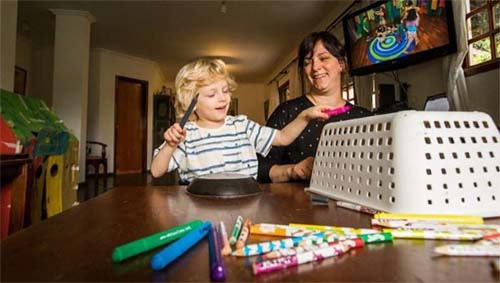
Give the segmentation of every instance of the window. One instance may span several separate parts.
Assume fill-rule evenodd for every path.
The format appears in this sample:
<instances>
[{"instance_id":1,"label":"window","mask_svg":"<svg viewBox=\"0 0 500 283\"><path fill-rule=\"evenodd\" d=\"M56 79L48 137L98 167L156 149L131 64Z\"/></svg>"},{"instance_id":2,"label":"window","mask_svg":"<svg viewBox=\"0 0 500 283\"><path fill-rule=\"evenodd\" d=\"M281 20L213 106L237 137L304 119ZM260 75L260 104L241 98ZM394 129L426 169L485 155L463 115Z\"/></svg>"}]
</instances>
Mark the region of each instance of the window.
<instances>
[{"instance_id":1,"label":"window","mask_svg":"<svg viewBox=\"0 0 500 283\"><path fill-rule=\"evenodd\" d=\"M279 86L278 90L279 96L279 100L280 104L284 102L289 100L291 98L290 95L290 85L289 81L286 81L286 82Z\"/></svg>"},{"instance_id":2,"label":"window","mask_svg":"<svg viewBox=\"0 0 500 283\"><path fill-rule=\"evenodd\" d=\"M352 77L346 72L342 79L342 98L350 103L354 105L356 104L356 98L354 90L354 81Z\"/></svg>"},{"instance_id":3,"label":"window","mask_svg":"<svg viewBox=\"0 0 500 283\"><path fill-rule=\"evenodd\" d=\"M464 64L466 75L471 75L490 70L499 67L500 49L500 1L496 0L467 0L467 10L466 19L468 38L469 51Z\"/></svg>"}]
</instances>

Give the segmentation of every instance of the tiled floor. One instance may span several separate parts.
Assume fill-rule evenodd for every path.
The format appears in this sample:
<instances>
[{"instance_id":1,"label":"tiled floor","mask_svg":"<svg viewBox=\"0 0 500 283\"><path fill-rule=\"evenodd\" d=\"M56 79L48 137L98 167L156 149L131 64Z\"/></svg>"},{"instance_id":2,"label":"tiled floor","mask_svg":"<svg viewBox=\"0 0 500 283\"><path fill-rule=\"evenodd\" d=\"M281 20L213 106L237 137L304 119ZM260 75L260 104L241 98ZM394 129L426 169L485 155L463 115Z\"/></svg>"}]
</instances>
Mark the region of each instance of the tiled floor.
<instances>
[{"instance_id":1,"label":"tiled floor","mask_svg":"<svg viewBox=\"0 0 500 283\"><path fill-rule=\"evenodd\" d=\"M136 174L108 175L106 185L101 175L98 182L97 191L95 184L95 176L90 175L85 183L78 184L79 186L77 198L79 202L83 202L114 188L120 186L143 186L147 185L158 186L173 185L177 184L176 178L174 174L168 174L160 178L154 178L148 173L141 174Z\"/></svg>"}]
</instances>

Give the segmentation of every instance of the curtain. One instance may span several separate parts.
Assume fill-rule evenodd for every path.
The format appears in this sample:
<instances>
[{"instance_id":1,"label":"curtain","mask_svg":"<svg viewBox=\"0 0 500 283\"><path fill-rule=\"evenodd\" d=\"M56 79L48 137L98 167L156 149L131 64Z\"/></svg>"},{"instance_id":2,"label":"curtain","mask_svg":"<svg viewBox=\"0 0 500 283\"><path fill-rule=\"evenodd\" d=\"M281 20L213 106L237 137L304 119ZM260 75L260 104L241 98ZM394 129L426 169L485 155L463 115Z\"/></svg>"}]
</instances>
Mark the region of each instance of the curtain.
<instances>
[{"instance_id":1,"label":"curtain","mask_svg":"<svg viewBox=\"0 0 500 283\"><path fill-rule=\"evenodd\" d=\"M302 89L300 79L300 75L298 69L298 60L296 60L289 66L288 70L289 78L291 99L298 97L302 95Z\"/></svg>"},{"instance_id":2,"label":"curtain","mask_svg":"<svg viewBox=\"0 0 500 283\"><path fill-rule=\"evenodd\" d=\"M444 58L443 63L443 76L445 80L447 95L450 106L450 110L461 111L469 111L469 95L462 65L468 50L467 37L467 31L465 19L466 13L466 1L452 1L457 43L457 52Z\"/></svg>"}]
</instances>

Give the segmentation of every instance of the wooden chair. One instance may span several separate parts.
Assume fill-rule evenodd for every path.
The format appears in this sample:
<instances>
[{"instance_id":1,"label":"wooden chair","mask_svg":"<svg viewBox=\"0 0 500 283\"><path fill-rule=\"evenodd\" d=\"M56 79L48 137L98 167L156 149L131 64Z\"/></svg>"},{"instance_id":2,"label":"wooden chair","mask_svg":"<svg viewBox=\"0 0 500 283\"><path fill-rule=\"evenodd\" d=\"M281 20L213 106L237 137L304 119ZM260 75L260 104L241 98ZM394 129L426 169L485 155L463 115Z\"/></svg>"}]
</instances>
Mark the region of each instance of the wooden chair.
<instances>
[{"instance_id":1,"label":"wooden chair","mask_svg":"<svg viewBox=\"0 0 500 283\"><path fill-rule=\"evenodd\" d=\"M107 145L103 143L95 141L87 141L86 144L86 180L89 175L89 166L93 166L95 177L95 195L99 194L98 193L98 189L99 173L101 165L102 165L103 169L104 189L106 189L107 179L107 164L106 149ZM100 147L100 155L93 154L92 149Z\"/></svg>"}]
</instances>

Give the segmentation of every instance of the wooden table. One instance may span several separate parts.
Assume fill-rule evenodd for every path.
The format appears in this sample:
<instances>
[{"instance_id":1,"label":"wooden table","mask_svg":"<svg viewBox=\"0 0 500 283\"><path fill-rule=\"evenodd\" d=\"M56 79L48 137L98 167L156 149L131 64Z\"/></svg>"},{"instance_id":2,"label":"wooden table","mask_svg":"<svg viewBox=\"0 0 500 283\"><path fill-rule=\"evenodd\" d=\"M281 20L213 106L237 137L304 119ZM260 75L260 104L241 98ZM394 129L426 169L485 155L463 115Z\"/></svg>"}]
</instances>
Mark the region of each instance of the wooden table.
<instances>
[{"instance_id":1,"label":"wooden table","mask_svg":"<svg viewBox=\"0 0 500 283\"><path fill-rule=\"evenodd\" d=\"M274 184L262 186L263 191L260 195L248 198L227 200L197 198L186 194L183 186L157 187L123 187L115 188L95 198L8 237L1 242L1 281L8 281L183 281L209 281L208 260L208 241L204 239L185 254L162 271L154 272L149 265L150 259L160 248L130 259L120 264L112 264L111 255L114 246L164 230L176 225L195 219L226 222L227 230L231 230L237 215L248 217L255 223L262 222L284 224L291 222L370 228L370 215L335 207L331 202L329 206L315 206L310 203L309 195L303 192L304 184ZM254 281L366 281L400 282L407 281L446 282L499 281L499 275L493 272L490 263L491 258L434 257L432 250L434 246L450 242L415 240L396 240L392 243L372 244L339 257L326 259L321 262L307 264L281 271L257 276L253 276L250 265L255 259L226 257L227 281L249 282ZM267 238L252 236L250 242L262 241ZM499 223L498 219L488 222Z\"/></svg>"}]
</instances>

